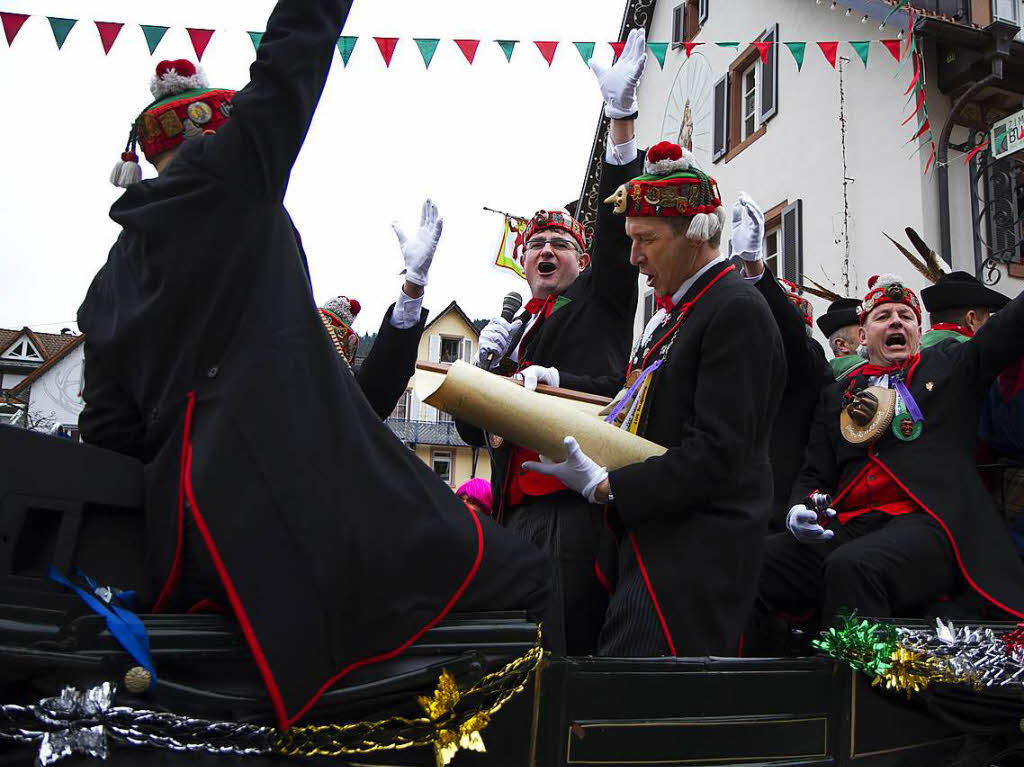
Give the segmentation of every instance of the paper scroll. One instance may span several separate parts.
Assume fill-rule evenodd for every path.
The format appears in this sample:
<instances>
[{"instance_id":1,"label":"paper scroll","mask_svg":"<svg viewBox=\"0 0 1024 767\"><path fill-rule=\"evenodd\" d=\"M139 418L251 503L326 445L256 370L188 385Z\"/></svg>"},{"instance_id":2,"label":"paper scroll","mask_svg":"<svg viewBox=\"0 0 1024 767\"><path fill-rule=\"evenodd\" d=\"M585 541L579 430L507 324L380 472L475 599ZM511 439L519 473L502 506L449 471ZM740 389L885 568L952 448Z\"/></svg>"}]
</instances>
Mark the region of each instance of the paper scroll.
<instances>
[{"instance_id":1,"label":"paper scroll","mask_svg":"<svg viewBox=\"0 0 1024 767\"><path fill-rule=\"evenodd\" d=\"M600 465L612 470L664 454L664 447L606 423L597 416L600 406L529 391L504 378L459 361L453 364L445 376L435 373L416 373L426 379L417 383L417 388L424 392L426 403L511 442L561 462L565 457L563 439L570 435L576 438L584 452Z\"/></svg>"}]
</instances>

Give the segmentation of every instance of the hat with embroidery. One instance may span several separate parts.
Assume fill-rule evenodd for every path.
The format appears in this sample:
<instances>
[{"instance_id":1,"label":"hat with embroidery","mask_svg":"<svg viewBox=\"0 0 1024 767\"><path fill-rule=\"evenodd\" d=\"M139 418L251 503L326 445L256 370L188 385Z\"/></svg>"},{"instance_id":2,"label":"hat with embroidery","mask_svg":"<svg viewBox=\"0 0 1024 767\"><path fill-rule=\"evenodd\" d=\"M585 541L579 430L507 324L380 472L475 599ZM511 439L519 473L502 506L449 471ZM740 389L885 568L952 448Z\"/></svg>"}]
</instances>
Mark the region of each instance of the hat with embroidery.
<instances>
[{"instance_id":1,"label":"hat with embroidery","mask_svg":"<svg viewBox=\"0 0 1024 767\"><path fill-rule=\"evenodd\" d=\"M867 281L868 290L858 310L858 318L859 324L863 325L870 313L879 306L890 303L902 304L908 306L914 311L919 324L922 318L920 302L916 294L904 284L903 279L894 274L872 275Z\"/></svg>"},{"instance_id":2,"label":"hat with embroidery","mask_svg":"<svg viewBox=\"0 0 1024 767\"><path fill-rule=\"evenodd\" d=\"M786 296L800 315L806 325L809 334L813 333L813 308L809 300L803 297L800 287L793 283L779 277L779 281L785 290Z\"/></svg>"},{"instance_id":3,"label":"hat with embroidery","mask_svg":"<svg viewBox=\"0 0 1024 767\"><path fill-rule=\"evenodd\" d=\"M111 173L110 180L115 186L126 188L141 180L142 174L136 149L139 145L149 161L176 147L187 139L216 132L227 120L231 112L231 99L236 91L223 89L211 89L204 72L188 60L160 61L149 86L154 100L145 108L132 125L124 151Z\"/></svg>"},{"instance_id":4,"label":"hat with embroidery","mask_svg":"<svg viewBox=\"0 0 1024 767\"><path fill-rule=\"evenodd\" d=\"M582 224L565 210L539 210L527 222L522 232L517 236L515 250L516 257L522 258L522 251L526 244L533 235L540 231L548 229L559 229L568 233L578 245L582 253L587 250L585 230Z\"/></svg>"},{"instance_id":5,"label":"hat with embroidery","mask_svg":"<svg viewBox=\"0 0 1024 767\"><path fill-rule=\"evenodd\" d=\"M352 299L345 296L338 296L326 302L319 310L329 322L342 345L341 347L350 363L355 359L359 341L359 336L353 329L354 320L361 310L360 304L356 299Z\"/></svg>"},{"instance_id":6,"label":"hat with embroidery","mask_svg":"<svg viewBox=\"0 0 1024 767\"><path fill-rule=\"evenodd\" d=\"M717 182L701 170L694 156L689 150L671 142L663 141L648 149L645 161L645 173L620 186L605 202L614 205L614 212L631 216L683 217L692 219L686 237L708 242L724 229L725 217Z\"/></svg>"}]
</instances>

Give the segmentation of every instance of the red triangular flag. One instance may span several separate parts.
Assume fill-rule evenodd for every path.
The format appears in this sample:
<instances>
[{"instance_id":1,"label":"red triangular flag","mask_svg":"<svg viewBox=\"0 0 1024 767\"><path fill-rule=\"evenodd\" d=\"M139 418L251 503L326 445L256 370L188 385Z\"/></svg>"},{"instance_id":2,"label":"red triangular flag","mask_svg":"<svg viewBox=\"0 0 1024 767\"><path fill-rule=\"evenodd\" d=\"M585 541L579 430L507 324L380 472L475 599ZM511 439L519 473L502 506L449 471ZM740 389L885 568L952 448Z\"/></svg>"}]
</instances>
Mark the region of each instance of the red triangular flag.
<instances>
[{"instance_id":1,"label":"red triangular flag","mask_svg":"<svg viewBox=\"0 0 1024 767\"><path fill-rule=\"evenodd\" d=\"M817 44L828 62L834 69L836 66L836 61L838 45L838 42L818 42Z\"/></svg>"},{"instance_id":2,"label":"red triangular flag","mask_svg":"<svg viewBox=\"0 0 1024 767\"><path fill-rule=\"evenodd\" d=\"M0 12L0 18L8 44L11 45L16 35L17 35L25 21L30 17L26 14L6 12Z\"/></svg>"},{"instance_id":3,"label":"red triangular flag","mask_svg":"<svg viewBox=\"0 0 1024 767\"><path fill-rule=\"evenodd\" d=\"M921 108L924 103L925 97L924 89L921 89L918 93L918 100L915 109L910 116L907 117L900 125L905 125L913 119L915 115L917 115Z\"/></svg>"},{"instance_id":4,"label":"red triangular flag","mask_svg":"<svg viewBox=\"0 0 1024 767\"><path fill-rule=\"evenodd\" d=\"M201 61L204 52L215 30L194 28L185 28L189 36L198 59Z\"/></svg>"},{"instance_id":5,"label":"red triangular flag","mask_svg":"<svg viewBox=\"0 0 1024 767\"><path fill-rule=\"evenodd\" d=\"M908 4L908 17L907 40L907 45L905 53L910 51L913 45L914 33L914 11L912 6Z\"/></svg>"},{"instance_id":6,"label":"red triangular flag","mask_svg":"<svg viewBox=\"0 0 1024 767\"><path fill-rule=\"evenodd\" d=\"M109 52L123 26L123 23L115 22L102 22L96 21L95 24L98 30L105 55Z\"/></svg>"},{"instance_id":7,"label":"red triangular flag","mask_svg":"<svg viewBox=\"0 0 1024 767\"><path fill-rule=\"evenodd\" d=\"M687 58L689 58L693 50L696 46L703 45L703 42L683 42Z\"/></svg>"},{"instance_id":8,"label":"red triangular flag","mask_svg":"<svg viewBox=\"0 0 1024 767\"><path fill-rule=\"evenodd\" d=\"M758 49L762 64L767 64L768 53L773 43L769 41L756 41L752 44Z\"/></svg>"},{"instance_id":9,"label":"red triangular flag","mask_svg":"<svg viewBox=\"0 0 1024 767\"><path fill-rule=\"evenodd\" d=\"M480 42L478 39L455 39L454 41L461 51L470 65L472 65Z\"/></svg>"},{"instance_id":10,"label":"red triangular flag","mask_svg":"<svg viewBox=\"0 0 1024 767\"><path fill-rule=\"evenodd\" d=\"M917 86L920 76L919 63L917 55L915 53L913 58L914 62L914 76L907 88L904 95L908 94Z\"/></svg>"},{"instance_id":11,"label":"red triangular flag","mask_svg":"<svg viewBox=\"0 0 1024 767\"><path fill-rule=\"evenodd\" d=\"M900 50L901 46L901 41L897 39L886 39L880 41L892 55L897 62L901 60L901 54Z\"/></svg>"},{"instance_id":12,"label":"red triangular flag","mask_svg":"<svg viewBox=\"0 0 1024 767\"><path fill-rule=\"evenodd\" d=\"M392 57L397 45L398 38L382 37L374 37L387 68L389 67Z\"/></svg>"},{"instance_id":13,"label":"red triangular flag","mask_svg":"<svg viewBox=\"0 0 1024 767\"><path fill-rule=\"evenodd\" d=\"M625 45L627 41L620 41L618 42L610 42L609 44L613 50L613 62L618 60L622 53Z\"/></svg>"},{"instance_id":14,"label":"red triangular flag","mask_svg":"<svg viewBox=\"0 0 1024 767\"><path fill-rule=\"evenodd\" d=\"M927 173L930 167L935 158L936 150L935 144L932 142L931 153L925 167L924 174L928 174Z\"/></svg>"},{"instance_id":15,"label":"red triangular flag","mask_svg":"<svg viewBox=\"0 0 1024 767\"><path fill-rule=\"evenodd\" d=\"M965 157L964 162L965 165L969 164L972 159L980 152L987 148L991 143L987 140L972 149Z\"/></svg>"},{"instance_id":16,"label":"red triangular flag","mask_svg":"<svg viewBox=\"0 0 1024 767\"><path fill-rule=\"evenodd\" d=\"M558 41L533 41L550 67L558 45Z\"/></svg>"},{"instance_id":17,"label":"red triangular flag","mask_svg":"<svg viewBox=\"0 0 1024 767\"><path fill-rule=\"evenodd\" d=\"M930 129L930 119L926 118L915 135L912 138L912 140L919 138L926 131Z\"/></svg>"}]
</instances>

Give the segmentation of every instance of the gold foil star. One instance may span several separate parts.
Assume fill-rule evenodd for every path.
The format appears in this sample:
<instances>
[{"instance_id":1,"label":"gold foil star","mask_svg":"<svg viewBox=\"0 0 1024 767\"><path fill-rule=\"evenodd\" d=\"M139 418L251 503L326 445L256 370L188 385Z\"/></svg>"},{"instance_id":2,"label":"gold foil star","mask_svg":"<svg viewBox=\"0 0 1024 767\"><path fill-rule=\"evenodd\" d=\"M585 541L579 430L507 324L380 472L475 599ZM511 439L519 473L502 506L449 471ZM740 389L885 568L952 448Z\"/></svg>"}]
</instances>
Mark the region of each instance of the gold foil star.
<instances>
[{"instance_id":1,"label":"gold foil star","mask_svg":"<svg viewBox=\"0 0 1024 767\"><path fill-rule=\"evenodd\" d=\"M445 767L449 764L460 749L475 751L485 753L486 748L480 732L489 724L490 718L485 712L479 712L463 723L457 731L443 729L439 731L435 744L436 767Z\"/></svg>"},{"instance_id":2,"label":"gold foil star","mask_svg":"<svg viewBox=\"0 0 1024 767\"><path fill-rule=\"evenodd\" d=\"M438 686L432 698L424 696L417 697L418 702L432 721L436 721L451 713L460 698L460 693L455 678L445 669L440 676Z\"/></svg>"}]
</instances>

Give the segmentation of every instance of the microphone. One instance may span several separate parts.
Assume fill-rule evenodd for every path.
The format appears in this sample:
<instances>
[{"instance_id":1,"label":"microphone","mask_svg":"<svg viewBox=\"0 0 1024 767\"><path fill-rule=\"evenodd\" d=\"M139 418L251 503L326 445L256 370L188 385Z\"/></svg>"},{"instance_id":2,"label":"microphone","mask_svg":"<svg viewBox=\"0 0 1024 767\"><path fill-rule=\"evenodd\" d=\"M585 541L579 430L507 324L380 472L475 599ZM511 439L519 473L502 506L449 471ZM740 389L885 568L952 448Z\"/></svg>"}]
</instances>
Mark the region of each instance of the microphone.
<instances>
[{"instance_id":1,"label":"microphone","mask_svg":"<svg viewBox=\"0 0 1024 767\"><path fill-rule=\"evenodd\" d=\"M523 298L517 291L511 291L503 297L502 305L501 318L508 322L512 322L515 316L523 304ZM497 353L493 351L489 352L485 360L484 369L489 371L492 367Z\"/></svg>"}]
</instances>

